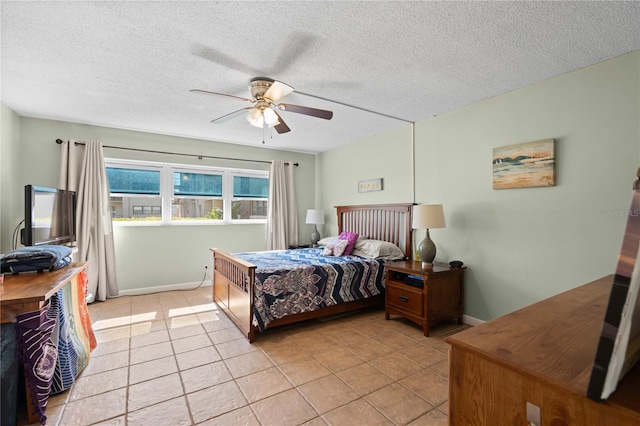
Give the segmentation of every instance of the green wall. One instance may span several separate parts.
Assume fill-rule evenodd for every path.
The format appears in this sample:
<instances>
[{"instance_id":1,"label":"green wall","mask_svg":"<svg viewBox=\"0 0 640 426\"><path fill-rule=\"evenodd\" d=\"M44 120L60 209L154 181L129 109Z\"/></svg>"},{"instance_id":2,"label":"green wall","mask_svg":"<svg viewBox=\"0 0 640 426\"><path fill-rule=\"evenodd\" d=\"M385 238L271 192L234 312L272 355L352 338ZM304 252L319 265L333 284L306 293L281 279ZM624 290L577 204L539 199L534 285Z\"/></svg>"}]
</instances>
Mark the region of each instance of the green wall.
<instances>
[{"instance_id":1,"label":"green wall","mask_svg":"<svg viewBox=\"0 0 640 426\"><path fill-rule=\"evenodd\" d=\"M306 208L324 208L326 224L319 228L324 237L337 231L334 206L348 204L397 203L443 203L448 227L431 232L438 247L437 261L463 260L469 268L466 275L465 314L484 321L614 272L630 199L630 190L640 158L640 52L635 52L410 125L400 123L397 129L316 156L311 155L55 121L20 117L2 104L2 126L0 134L0 252L11 249L11 234L23 215L22 187L27 183L56 186L58 173L59 146L54 143L56 138L100 141L106 145L266 160L281 159L301 163L296 169L300 242L307 242L313 227L304 223ZM159 290L202 280L202 265L211 263L209 248L216 247L230 251L263 250L265 225L245 225L127 226L114 228L119 285L124 292ZM548 138L556 139L556 187L492 190L492 148ZM105 149L105 156L243 168L260 168L260 164L206 160ZM357 193L357 181L383 178L383 192ZM423 231L416 231L416 238L423 239Z\"/></svg>"},{"instance_id":2,"label":"green wall","mask_svg":"<svg viewBox=\"0 0 640 426\"><path fill-rule=\"evenodd\" d=\"M396 129L341 148L320 154L317 161L318 175L318 204L325 211L325 224L320 231L323 236L334 235L337 231L337 219L335 206L342 205L397 203L409 203L413 201L412 124L405 124ZM358 181L383 178L383 191L358 193Z\"/></svg>"},{"instance_id":3,"label":"green wall","mask_svg":"<svg viewBox=\"0 0 640 426\"><path fill-rule=\"evenodd\" d=\"M19 155L20 137L20 117L14 112L8 108L4 104L0 104L0 253L5 253L11 250L13 246L13 232L20 220L14 221L16 217L23 214L23 206L17 201L22 200L23 192L13 184L19 170L20 159Z\"/></svg>"},{"instance_id":4,"label":"green wall","mask_svg":"<svg viewBox=\"0 0 640 426\"><path fill-rule=\"evenodd\" d=\"M436 261L463 260L467 266L465 296L465 314L476 319L488 320L566 290L614 272L630 202L631 185L640 161L640 51L626 55L462 108L415 124L415 143L406 128L319 155L319 183L323 209L342 203L362 204L372 202L415 202L419 204L443 203L447 227L430 231L438 249ZM492 148L548 138L556 140L556 187L492 190ZM368 177L382 177L393 184L369 199L357 193L353 181L337 188L335 176L347 166L354 171L354 181ZM406 174L412 163L416 165L414 177ZM424 237L424 231L415 231L418 241ZM414 143L414 162L408 156ZM415 181L415 194L409 193Z\"/></svg>"},{"instance_id":5,"label":"green wall","mask_svg":"<svg viewBox=\"0 0 640 426\"><path fill-rule=\"evenodd\" d=\"M7 186L19 194L14 200L20 207L11 215L2 217L2 232L13 228L23 217L22 187L28 183L46 186L57 186L60 154L60 146L55 143L55 139L97 140L104 145L152 150L269 161L279 159L300 164L295 169L300 242L306 241L311 230L304 222L306 209L315 207L315 155L236 145L57 121L18 117L19 131L15 131L11 150L20 151L20 170ZM211 248L216 247L230 252L264 250L265 246L266 224L175 225L171 226L135 226L114 224L117 277L120 289L124 294L175 288L187 283L201 282L203 275L203 265L208 264L211 271ZM108 157L237 168L268 170L269 164L235 161L205 159L104 148L104 156ZM2 210L6 208L2 198ZM11 249L3 244L3 250Z\"/></svg>"}]
</instances>

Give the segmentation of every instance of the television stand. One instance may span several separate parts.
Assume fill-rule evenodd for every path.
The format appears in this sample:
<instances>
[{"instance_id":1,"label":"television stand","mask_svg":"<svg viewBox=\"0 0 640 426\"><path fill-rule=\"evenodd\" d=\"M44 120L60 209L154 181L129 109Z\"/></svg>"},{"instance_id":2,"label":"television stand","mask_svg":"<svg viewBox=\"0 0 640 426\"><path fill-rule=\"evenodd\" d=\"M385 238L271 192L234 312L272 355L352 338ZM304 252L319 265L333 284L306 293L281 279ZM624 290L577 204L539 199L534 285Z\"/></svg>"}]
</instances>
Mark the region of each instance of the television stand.
<instances>
[{"instance_id":1,"label":"television stand","mask_svg":"<svg viewBox=\"0 0 640 426\"><path fill-rule=\"evenodd\" d=\"M90 322L83 321L82 314L79 318L74 313L84 311L88 314L85 297L78 297L83 291L77 287L84 284L81 277L87 267L86 262L78 262L51 272L14 274L5 274L4 282L0 289L0 321L3 331L3 347L5 342L4 332L16 321L16 317L21 314L39 310L53 294L71 284L72 294L77 297L71 299L74 307L74 312L67 312L67 326L73 327L77 336L84 335L88 336L87 344L94 346L87 349L87 357L95 345L95 337L91 343L93 335L92 327ZM16 414L17 406L14 406L17 395L13 398L9 395L2 395L2 413L9 409L12 414ZM29 424L38 422L34 407L30 398L30 394L27 390L28 418ZM7 371L3 368L2 382L7 382L18 379L17 364L15 371ZM9 365L17 361L13 359L5 358L5 354L16 352L7 350L3 355L2 363ZM18 341L14 340L8 344L18 345ZM24 380L29 380L26 374Z\"/></svg>"}]
</instances>

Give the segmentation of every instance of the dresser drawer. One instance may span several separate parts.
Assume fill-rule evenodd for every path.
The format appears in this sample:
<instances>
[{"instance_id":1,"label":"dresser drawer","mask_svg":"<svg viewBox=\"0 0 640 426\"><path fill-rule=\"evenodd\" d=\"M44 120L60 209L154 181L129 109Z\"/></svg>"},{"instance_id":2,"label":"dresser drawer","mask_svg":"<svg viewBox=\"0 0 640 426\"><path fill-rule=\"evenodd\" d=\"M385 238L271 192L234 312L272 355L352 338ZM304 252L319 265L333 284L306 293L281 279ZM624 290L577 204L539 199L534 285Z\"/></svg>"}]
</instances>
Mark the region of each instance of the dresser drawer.
<instances>
[{"instance_id":1,"label":"dresser drawer","mask_svg":"<svg viewBox=\"0 0 640 426\"><path fill-rule=\"evenodd\" d=\"M386 292L386 301L387 305L400 309L408 313L421 317L423 316L423 295L422 291L402 284L396 284L391 281L387 283Z\"/></svg>"}]
</instances>

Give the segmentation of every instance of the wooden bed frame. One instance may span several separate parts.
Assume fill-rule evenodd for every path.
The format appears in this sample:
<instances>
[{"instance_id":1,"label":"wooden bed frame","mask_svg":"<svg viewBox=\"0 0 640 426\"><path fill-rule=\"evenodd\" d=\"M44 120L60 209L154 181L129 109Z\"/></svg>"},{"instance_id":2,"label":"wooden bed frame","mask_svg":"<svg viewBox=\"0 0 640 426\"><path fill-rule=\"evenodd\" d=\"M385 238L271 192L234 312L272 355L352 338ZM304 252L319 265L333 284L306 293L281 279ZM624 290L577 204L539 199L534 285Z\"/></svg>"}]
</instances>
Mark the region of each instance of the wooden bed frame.
<instances>
[{"instance_id":1,"label":"wooden bed frame","mask_svg":"<svg viewBox=\"0 0 640 426\"><path fill-rule=\"evenodd\" d=\"M258 330L253 326L254 288L256 266L221 250L212 247L213 259L213 299L252 343ZM369 238L391 242L401 248L408 259L411 254L412 204L379 204L377 205L337 206L338 233L343 231L356 232ZM370 298L333 305L313 311L296 314L270 321L269 328L315 318L347 312L373 306L384 305L384 293Z\"/></svg>"}]
</instances>

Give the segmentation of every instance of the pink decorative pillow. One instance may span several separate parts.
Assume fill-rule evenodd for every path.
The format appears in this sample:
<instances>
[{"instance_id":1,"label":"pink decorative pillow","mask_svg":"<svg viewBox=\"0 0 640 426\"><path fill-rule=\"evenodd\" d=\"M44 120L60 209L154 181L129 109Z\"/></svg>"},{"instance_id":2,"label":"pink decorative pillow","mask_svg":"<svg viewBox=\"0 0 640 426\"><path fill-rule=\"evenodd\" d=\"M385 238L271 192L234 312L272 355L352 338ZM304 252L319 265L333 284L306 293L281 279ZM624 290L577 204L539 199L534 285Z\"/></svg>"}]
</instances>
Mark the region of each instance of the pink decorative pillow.
<instances>
[{"instance_id":1,"label":"pink decorative pillow","mask_svg":"<svg viewBox=\"0 0 640 426\"><path fill-rule=\"evenodd\" d=\"M338 237L339 239L348 241L348 243L344 252L344 255L350 255L353 250L359 235L358 233L350 232L342 232Z\"/></svg>"},{"instance_id":2,"label":"pink decorative pillow","mask_svg":"<svg viewBox=\"0 0 640 426\"><path fill-rule=\"evenodd\" d=\"M327 256L342 256L347 246L348 242L347 240L342 240L338 238L334 238L325 248L322 253L322 255Z\"/></svg>"}]
</instances>

